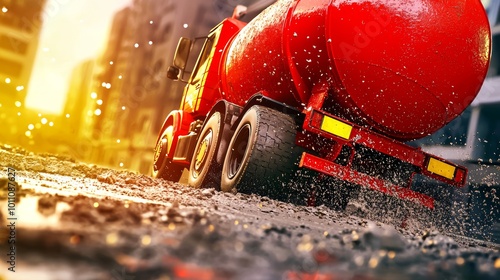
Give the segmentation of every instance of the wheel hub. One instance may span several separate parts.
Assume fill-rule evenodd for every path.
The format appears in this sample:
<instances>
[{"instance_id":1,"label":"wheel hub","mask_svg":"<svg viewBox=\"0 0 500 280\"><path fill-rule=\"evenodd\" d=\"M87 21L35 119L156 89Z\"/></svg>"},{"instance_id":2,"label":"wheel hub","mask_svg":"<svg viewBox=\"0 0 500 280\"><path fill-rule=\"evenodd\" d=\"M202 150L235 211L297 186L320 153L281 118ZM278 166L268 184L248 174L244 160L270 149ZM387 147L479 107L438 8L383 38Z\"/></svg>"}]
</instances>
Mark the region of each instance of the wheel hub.
<instances>
[{"instance_id":1,"label":"wheel hub","mask_svg":"<svg viewBox=\"0 0 500 280\"><path fill-rule=\"evenodd\" d=\"M202 170L205 165L210 146L212 145L213 138L213 134L212 130L209 130L201 142L197 151L195 161L195 166L194 166L196 171L199 172Z\"/></svg>"},{"instance_id":2,"label":"wheel hub","mask_svg":"<svg viewBox=\"0 0 500 280\"><path fill-rule=\"evenodd\" d=\"M161 156L164 150L166 150L168 141L167 140L165 136L163 136L163 137L157 144L155 148L154 161L154 169L157 170L160 168L164 160L164 156Z\"/></svg>"},{"instance_id":3,"label":"wheel hub","mask_svg":"<svg viewBox=\"0 0 500 280\"><path fill-rule=\"evenodd\" d=\"M240 169L245 156L250 134L251 127L247 124L239 131L231 151L230 152L228 174L228 178L234 178Z\"/></svg>"}]
</instances>

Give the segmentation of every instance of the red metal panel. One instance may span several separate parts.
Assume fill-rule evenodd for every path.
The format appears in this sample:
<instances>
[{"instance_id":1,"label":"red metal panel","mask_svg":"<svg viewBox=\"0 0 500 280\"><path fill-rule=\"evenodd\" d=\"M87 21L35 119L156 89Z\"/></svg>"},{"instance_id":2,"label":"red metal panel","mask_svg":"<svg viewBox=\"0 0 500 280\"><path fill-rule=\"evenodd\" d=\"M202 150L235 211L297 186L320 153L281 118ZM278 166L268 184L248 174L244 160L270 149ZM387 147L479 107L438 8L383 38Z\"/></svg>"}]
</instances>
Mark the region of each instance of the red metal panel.
<instances>
[{"instance_id":1,"label":"red metal panel","mask_svg":"<svg viewBox=\"0 0 500 280\"><path fill-rule=\"evenodd\" d=\"M192 116L189 114L187 114L181 110L177 111L173 111L171 115L173 118L173 123L174 127L173 134L173 142L168 155L166 156L169 158L173 157L178 141L178 137L181 135L185 135L188 134L189 128L189 126L193 120Z\"/></svg>"},{"instance_id":2,"label":"red metal panel","mask_svg":"<svg viewBox=\"0 0 500 280\"><path fill-rule=\"evenodd\" d=\"M283 37L284 37L283 46L289 68L296 88L298 92L298 100L303 104L307 104L313 88L326 84L330 78L330 68L332 64L329 59L327 51L325 35L325 25L326 13L328 9L329 1L321 0L303 0L295 2L289 12Z\"/></svg>"},{"instance_id":3,"label":"red metal panel","mask_svg":"<svg viewBox=\"0 0 500 280\"><path fill-rule=\"evenodd\" d=\"M403 199L418 203L428 208L433 209L434 207L434 199L426 195L410 190L410 189L390 184L380 179L352 170L348 167L342 166L307 153L303 153L299 166L311 169L334 177L349 182L366 187Z\"/></svg>"},{"instance_id":4,"label":"red metal panel","mask_svg":"<svg viewBox=\"0 0 500 280\"><path fill-rule=\"evenodd\" d=\"M487 72L490 50L490 37L489 24L480 1L418 0L384 1L379 0L283 0L276 3L250 23L238 34L230 49L223 71L223 87L227 100L242 105L253 93L266 90L271 98L292 105L305 106L313 88L320 83L328 82L334 89L339 112L357 124L365 125L386 135L403 140L420 138L437 130L461 113L477 94Z\"/></svg>"},{"instance_id":5,"label":"red metal panel","mask_svg":"<svg viewBox=\"0 0 500 280\"><path fill-rule=\"evenodd\" d=\"M412 164L416 166L422 167L424 163L425 157L423 152L419 148L415 148L381 135L360 127L353 128L352 136L353 142L363 145L370 148Z\"/></svg>"},{"instance_id":6,"label":"red metal panel","mask_svg":"<svg viewBox=\"0 0 500 280\"><path fill-rule=\"evenodd\" d=\"M415 148L377 133L353 124L327 113L309 109L311 110L304 110L305 118L303 129L325 138L333 140L331 147L322 147L323 149L330 149L338 153L339 146L347 144L351 146L355 144L361 145L411 164L415 166L419 169L420 173L429 177L457 187L462 187L465 185L467 176L467 169L464 167L433 155L428 154L424 152L419 148ZM327 115L349 124L353 126L350 139L347 140L318 129L322 119L317 116ZM454 181L432 173L427 170L427 165L429 157L433 157L456 167L459 173ZM321 94L313 95L313 100L321 99ZM308 146L298 142L300 146Z\"/></svg>"},{"instance_id":7,"label":"red metal panel","mask_svg":"<svg viewBox=\"0 0 500 280\"><path fill-rule=\"evenodd\" d=\"M348 110L354 122L366 124L383 133L397 139L409 139L420 138L434 132L456 117L470 104L477 94L487 72L491 47L489 24L482 5L478 0L464 1L442 0L402 0L394 1L372 0L333 0L328 12L328 28L329 52L335 64L334 72L343 84L338 85L337 100L343 109Z\"/></svg>"},{"instance_id":8,"label":"red metal panel","mask_svg":"<svg viewBox=\"0 0 500 280\"><path fill-rule=\"evenodd\" d=\"M296 89L290 71L287 67L286 57L283 51L283 31L290 6L296 1L290 0L284 0L276 3L261 13L242 29L232 42L221 68L222 88L225 99L241 106L252 96L259 92L264 92L268 97L292 106L298 106Z\"/></svg>"},{"instance_id":9,"label":"red metal panel","mask_svg":"<svg viewBox=\"0 0 500 280\"><path fill-rule=\"evenodd\" d=\"M358 124L396 139L404 140L420 138L436 131L461 113L477 94L487 72L491 46L489 24L482 5L478 0L464 1L440 0L406 0L394 1L372 0L283 0L275 3L241 30L232 43L222 69L223 91L227 100L242 105L255 93L263 91L271 98L284 103L302 108L307 104L313 88L320 84L328 83L334 90L334 98L337 104L336 115L341 115Z\"/></svg>"},{"instance_id":10,"label":"red metal panel","mask_svg":"<svg viewBox=\"0 0 500 280\"><path fill-rule=\"evenodd\" d=\"M333 138L337 142L345 143L350 142L359 144L409 163L422 168L424 164L425 154L418 148L412 147L400 142L376 133L367 129L365 129L352 123L353 129L351 133L351 139L347 140L337 137L323 131L318 128L311 125L311 120L314 111L306 111L306 120L304 123L304 129L321 135L327 138ZM342 121L348 123L348 122L330 114L321 111L320 115L327 115L331 117Z\"/></svg>"}]
</instances>

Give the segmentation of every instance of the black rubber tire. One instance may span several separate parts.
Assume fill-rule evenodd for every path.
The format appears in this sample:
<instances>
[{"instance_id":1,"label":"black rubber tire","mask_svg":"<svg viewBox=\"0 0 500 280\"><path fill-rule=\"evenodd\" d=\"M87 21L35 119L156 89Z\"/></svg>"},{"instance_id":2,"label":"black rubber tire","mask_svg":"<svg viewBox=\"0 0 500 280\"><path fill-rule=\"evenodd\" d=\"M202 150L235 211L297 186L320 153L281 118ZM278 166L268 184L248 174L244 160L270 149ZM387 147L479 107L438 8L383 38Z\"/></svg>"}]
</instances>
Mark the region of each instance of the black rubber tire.
<instances>
[{"instance_id":1,"label":"black rubber tire","mask_svg":"<svg viewBox=\"0 0 500 280\"><path fill-rule=\"evenodd\" d=\"M164 131L160 137L157 140L155 148L155 154L153 160L152 177L156 178L160 178L171 181L178 182L181 178L184 167L171 162L171 159L167 158L166 156L170 148L170 144L172 140L172 133L173 127L169 125ZM159 145L160 142L162 142L160 146Z\"/></svg>"},{"instance_id":2,"label":"black rubber tire","mask_svg":"<svg viewBox=\"0 0 500 280\"><path fill-rule=\"evenodd\" d=\"M287 188L296 174L303 149L295 145L295 140L298 127L293 118L286 114L261 106L253 106L247 111L238 125L228 147L222 169L221 190L246 193L254 193L264 196L280 199L288 197L291 190Z\"/></svg>"},{"instance_id":3,"label":"black rubber tire","mask_svg":"<svg viewBox=\"0 0 500 280\"><path fill-rule=\"evenodd\" d=\"M189 170L188 185L195 188L211 188L219 189L221 169L220 165L216 163L216 156L217 150L220 140L222 118L220 112L214 112L204 126L197 141L197 143L191 161ZM202 154L200 159L199 157L200 151Z\"/></svg>"}]
</instances>

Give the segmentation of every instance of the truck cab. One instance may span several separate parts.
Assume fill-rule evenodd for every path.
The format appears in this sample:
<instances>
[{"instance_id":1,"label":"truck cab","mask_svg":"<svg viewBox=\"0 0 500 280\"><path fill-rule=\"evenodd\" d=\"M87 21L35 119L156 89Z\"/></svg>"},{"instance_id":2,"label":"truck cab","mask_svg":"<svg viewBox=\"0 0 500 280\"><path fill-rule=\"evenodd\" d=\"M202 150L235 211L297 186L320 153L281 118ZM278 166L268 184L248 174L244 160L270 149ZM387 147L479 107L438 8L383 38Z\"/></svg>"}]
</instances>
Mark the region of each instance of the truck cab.
<instances>
[{"instance_id":1,"label":"truck cab","mask_svg":"<svg viewBox=\"0 0 500 280\"><path fill-rule=\"evenodd\" d=\"M193 40L188 38L180 38L173 61L173 65L169 67L167 77L185 83L182 100L179 110L172 111L165 120L155 148L153 164L153 176L176 181L180 179L184 168L189 168L190 161L195 147L196 133L200 128L204 119L217 101L221 100L223 93L219 86L220 82L219 75L221 61L229 42L239 30L247 24L233 17L226 19L212 29L206 37L198 37Z\"/></svg>"}]
</instances>

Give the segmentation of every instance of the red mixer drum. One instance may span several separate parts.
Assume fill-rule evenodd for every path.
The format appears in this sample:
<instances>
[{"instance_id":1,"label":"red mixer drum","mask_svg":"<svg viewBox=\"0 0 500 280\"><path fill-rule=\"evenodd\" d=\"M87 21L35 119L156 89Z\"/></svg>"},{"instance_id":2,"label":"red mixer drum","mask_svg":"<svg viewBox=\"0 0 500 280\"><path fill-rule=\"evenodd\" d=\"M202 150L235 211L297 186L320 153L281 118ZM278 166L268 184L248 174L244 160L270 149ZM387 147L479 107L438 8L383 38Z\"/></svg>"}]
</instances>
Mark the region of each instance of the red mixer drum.
<instances>
[{"instance_id":1,"label":"red mixer drum","mask_svg":"<svg viewBox=\"0 0 500 280\"><path fill-rule=\"evenodd\" d=\"M315 86L327 84L334 106L330 109L334 114L399 140L417 139L433 133L463 112L476 96L487 73L491 47L491 39L489 23L480 0L280 0L254 19L237 34L227 50L221 71L223 98L242 105L252 95L263 90L269 97L290 105L305 106Z\"/></svg>"},{"instance_id":2,"label":"red mixer drum","mask_svg":"<svg viewBox=\"0 0 500 280\"><path fill-rule=\"evenodd\" d=\"M328 10L328 22L327 37L332 41L328 45L330 55L335 64L335 73L342 82L337 91L336 99L354 120L358 120L390 136L402 140L420 138L434 132L461 114L477 95L488 70L491 45L489 23L480 0L332 0Z\"/></svg>"}]
</instances>

